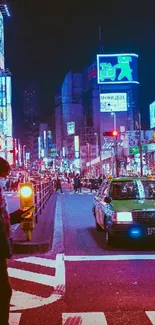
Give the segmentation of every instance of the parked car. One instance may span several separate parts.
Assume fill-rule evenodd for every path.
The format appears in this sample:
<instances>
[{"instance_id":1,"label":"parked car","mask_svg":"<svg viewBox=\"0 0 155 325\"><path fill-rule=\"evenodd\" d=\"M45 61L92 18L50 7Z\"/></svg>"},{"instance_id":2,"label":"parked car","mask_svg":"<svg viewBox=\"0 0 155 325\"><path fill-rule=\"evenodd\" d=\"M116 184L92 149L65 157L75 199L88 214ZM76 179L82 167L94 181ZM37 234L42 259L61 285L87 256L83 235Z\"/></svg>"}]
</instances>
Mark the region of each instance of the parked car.
<instances>
[{"instance_id":1,"label":"parked car","mask_svg":"<svg viewBox=\"0 0 155 325\"><path fill-rule=\"evenodd\" d=\"M103 230L106 244L111 245L115 242L117 238L121 237L130 238L139 238L150 237L155 239L155 179L153 178L123 177L125 178L113 178L110 180L104 180L97 194L94 198L93 205L93 213L95 218L96 228L98 230Z\"/></svg>"}]
</instances>

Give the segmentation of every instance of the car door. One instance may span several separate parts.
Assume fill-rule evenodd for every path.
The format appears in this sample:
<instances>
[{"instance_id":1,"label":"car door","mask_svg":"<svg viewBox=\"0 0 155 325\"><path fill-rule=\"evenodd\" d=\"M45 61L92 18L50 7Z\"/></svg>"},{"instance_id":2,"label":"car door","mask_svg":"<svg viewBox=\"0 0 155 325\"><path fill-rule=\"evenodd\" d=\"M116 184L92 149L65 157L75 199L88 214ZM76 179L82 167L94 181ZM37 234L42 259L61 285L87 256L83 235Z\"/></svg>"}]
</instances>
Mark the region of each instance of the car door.
<instances>
[{"instance_id":1,"label":"car door","mask_svg":"<svg viewBox=\"0 0 155 325\"><path fill-rule=\"evenodd\" d=\"M105 221L104 223L106 207L107 203L106 204L104 200L107 195L108 189L108 184L105 184L107 185L103 187L101 193L101 198L99 202L98 203L97 219L97 223L104 229Z\"/></svg>"}]
</instances>

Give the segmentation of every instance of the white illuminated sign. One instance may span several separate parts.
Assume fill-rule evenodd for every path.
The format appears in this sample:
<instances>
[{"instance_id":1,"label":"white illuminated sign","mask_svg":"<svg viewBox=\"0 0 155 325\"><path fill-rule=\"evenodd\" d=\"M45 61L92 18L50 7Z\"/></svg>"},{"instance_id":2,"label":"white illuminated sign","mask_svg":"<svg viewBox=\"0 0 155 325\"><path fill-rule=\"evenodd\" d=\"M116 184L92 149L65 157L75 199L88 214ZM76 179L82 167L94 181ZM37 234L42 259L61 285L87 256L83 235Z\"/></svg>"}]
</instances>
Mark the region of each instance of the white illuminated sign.
<instances>
[{"instance_id":1,"label":"white illuminated sign","mask_svg":"<svg viewBox=\"0 0 155 325\"><path fill-rule=\"evenodd\" d=\"M41 154L40 156L41 148L41 140L39 135L38 140L38 157L40 160Z\"/></svg>"},{"instance_id":2,"label":"white illuminated sign","mask_svg":"<svg viewBox=\"0 0 155 325\"><path fill-rule=\"evenodd\" d=\"M79 158L80 145L79 144L79 136L74 136L74 142L75 154L75 158Z\"/></svg>"},{"instance_id":3,"label":"white illuminated sign","mask_svg":"<svg viewBox=\"0 0 155 325\"><path fill-rule=\"evenodd\" d=\"M127 94L125 93L103 93L101 94L100 95L100 112L114 112L127 111Z\"/></svg>"},{"instance_id":4,"label":"white illuminated sign","mask_svg":"<svg viewBox=\"0 0 155 325\"><path fill-rule=\"evenodd\" d=\"M150 128L155 128L155 100L153 103L149 105L150 111Z\"/></svg>"},{"instance_id":5,"label":"white illuminated sign","mask_svg":"<svg viewBox=\"0 0 155 325\"><path fill-rule=\"evenodd\" d=\"M67 125L67 134L70 135L75 133L75 122L68 122Z\"/></svg>"}]
</instances>

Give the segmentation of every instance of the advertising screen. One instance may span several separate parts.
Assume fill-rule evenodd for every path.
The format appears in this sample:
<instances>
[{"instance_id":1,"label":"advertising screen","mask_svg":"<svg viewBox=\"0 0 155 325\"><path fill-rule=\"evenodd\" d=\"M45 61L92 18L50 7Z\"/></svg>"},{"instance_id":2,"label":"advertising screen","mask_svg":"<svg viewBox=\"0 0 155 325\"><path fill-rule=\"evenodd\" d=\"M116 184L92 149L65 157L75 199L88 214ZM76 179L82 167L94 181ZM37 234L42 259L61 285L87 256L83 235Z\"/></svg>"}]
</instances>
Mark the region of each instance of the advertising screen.
<instances>
[{"instance_id":1,"label":"advertising screen","mask_svg":"<svg viewBox=\"0 0 155 325\"><path fill-rule=\"evenodd\" d=\"M3 18L2 14L0 11L0 69L4 70L4 33Z\"/></svg>"},{"instance_id":2,"label":"advertising screen","mask_svg":"<svg viewBox=\"0 0 155 325\"><path fill-rule=\"evenodd\" d=\"M109 84L128 83L135 83L139 84L138 80L137 63L138 55L136 54L112 54L108 55L97 55L97 68L98 84Z\"/></svg>"},{"instance_id":3,"label":"advertising screen","mask_svg":"<svg viewBox=\"0 0 155 325\"><path fill-rule=\"evenodd\" d=\"M75 122L68 122L67 125L67 134L70 135L74 134L75 132Z\"/></svg>"},{"instance_id":4,"label":"advertising screen","mask_svg":"<svg viewBox=\"0 0 155 325\"><path fill-rule=\"evenodd\" d=\"M150 128L155 128L155 101L149 105L150 111Z\"/></svg>"},{"instance_id":5,"label":"advertising screen","mask_svg":"<svg viewBox=\"0 0 155 325\"><path fill-rule=\"evenodd\" d=\"M127 111L127 93L104 93L100 94L100 112L114 112Z\"/></svg>"}]
</instances>

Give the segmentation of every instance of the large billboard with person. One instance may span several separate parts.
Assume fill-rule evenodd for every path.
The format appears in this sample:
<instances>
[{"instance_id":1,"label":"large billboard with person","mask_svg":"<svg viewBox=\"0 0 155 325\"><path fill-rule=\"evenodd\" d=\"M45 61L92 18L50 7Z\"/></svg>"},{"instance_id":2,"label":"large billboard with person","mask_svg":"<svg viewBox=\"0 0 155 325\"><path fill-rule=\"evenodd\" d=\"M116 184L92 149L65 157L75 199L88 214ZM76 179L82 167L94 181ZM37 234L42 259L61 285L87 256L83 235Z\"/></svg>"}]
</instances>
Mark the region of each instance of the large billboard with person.
<instances>
[{"instance_id":1,"label":"large billboard with person","mask_svg":"<svg viewBox=\"0 0 155 325\"><path fill-rule=\"evenodd\" d=\"M137 63L138 59L138 55L136 54L112 54L106 55L101 54L97 55L97 76L98 84L115 84L134 83L139 84L138 80Z\"/></svg>"}]
</instances>

